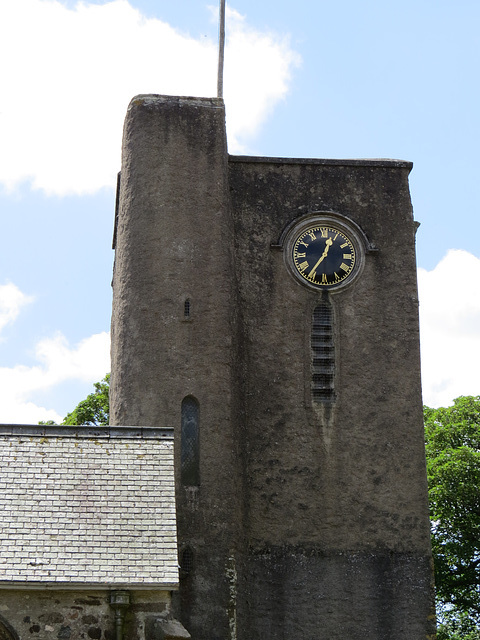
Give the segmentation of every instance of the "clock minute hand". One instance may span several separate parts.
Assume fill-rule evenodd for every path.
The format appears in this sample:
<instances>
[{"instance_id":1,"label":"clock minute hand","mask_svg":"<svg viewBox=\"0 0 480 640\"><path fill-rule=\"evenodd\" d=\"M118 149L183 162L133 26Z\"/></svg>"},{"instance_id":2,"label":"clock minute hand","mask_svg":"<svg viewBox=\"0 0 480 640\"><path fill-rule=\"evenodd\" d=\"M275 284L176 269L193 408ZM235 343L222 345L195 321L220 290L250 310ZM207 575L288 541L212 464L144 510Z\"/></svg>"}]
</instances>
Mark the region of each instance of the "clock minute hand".
<instances>
[{"instance_id":1,"label":"clock minute hand","mask_svg":"<svg viewBox=\"0 0 480 640\"><path fill-rule=\"evenodd\" d=\"M326 241L326 247L322 255L312 269L308 275L308 277L312 277L313 273L315 272L317 268L327 255L330 247L333 243L333 240L329 237Z\"/></svg>"}]
</instances>

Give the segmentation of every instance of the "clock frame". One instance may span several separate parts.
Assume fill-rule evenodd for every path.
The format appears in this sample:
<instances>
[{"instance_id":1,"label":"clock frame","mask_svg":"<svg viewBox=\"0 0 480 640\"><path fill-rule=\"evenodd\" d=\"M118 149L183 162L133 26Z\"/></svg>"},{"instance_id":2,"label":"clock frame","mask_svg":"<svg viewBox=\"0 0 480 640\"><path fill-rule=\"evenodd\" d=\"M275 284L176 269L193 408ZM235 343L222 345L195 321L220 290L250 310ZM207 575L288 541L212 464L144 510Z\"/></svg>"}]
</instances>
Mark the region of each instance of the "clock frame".
<instances>
[{"instance_id":1,"label":"clock frame","mask_svg":"<svg viewBox=\"0 0 480 640\"><path fill-rule=\"evenodd\" d=\"M358 276L363 268L365 251L363 237L363 233L352 223L341 216L334 214L319 214L308 216L290 226L286 234L284 252L287 267L296 280L312 289L321 290L337 291L351 284Z\"/></svg>"}]
</instances>

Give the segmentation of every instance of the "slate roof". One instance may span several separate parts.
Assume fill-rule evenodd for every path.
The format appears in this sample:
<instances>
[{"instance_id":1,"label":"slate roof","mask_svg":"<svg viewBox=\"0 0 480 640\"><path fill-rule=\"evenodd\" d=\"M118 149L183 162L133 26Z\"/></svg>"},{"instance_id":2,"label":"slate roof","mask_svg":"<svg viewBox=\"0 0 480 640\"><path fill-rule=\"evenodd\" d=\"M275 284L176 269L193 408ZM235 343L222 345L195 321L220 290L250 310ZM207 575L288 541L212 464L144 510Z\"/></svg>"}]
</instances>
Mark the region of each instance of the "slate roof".
<instances>
[{"instance_id":1,"label":"slate roof","mask_svg":"<svg viewBox=\"0 0 480 640\"><path fill-rule=\"evenodd\" d=\"M115 427L93 428L0 425L0 586L80 586L176 589L178 585L178 572L173 457L173 431L169 429Z\"/></svg>"}]
</instances>

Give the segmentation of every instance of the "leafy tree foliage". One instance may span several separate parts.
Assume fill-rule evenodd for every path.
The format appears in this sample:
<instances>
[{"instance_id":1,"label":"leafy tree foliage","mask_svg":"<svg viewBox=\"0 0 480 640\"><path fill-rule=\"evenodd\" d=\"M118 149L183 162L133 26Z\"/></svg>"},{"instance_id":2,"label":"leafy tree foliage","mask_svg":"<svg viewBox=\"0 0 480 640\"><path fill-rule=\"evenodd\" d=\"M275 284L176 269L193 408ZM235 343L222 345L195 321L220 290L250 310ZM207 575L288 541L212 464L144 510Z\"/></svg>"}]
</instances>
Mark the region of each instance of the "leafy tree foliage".
<instances>
[{"instance_id":1,"label":"leafy tree foliage","mask_svg":"<svg viewBox=\"0 0 480 640\"><path fill-rule=\"evenodd\" d=\"M438 628L437 635L437 640L480 640L480 631L475 622L467 614L452 610L445 615L442 616L442 621Z\"/></svg>"},{"instance_id":2,"label":"leafy tree foliage","mask_svg":"<svg viewBox=\"0 0 480 640\"><path fill-rule=\"evenodd\" d=\"M87 396L87 398L79 403L71 413L67 414L61 425L93 425L104 426L109 424L109 384L110 374L107 374L101 382L94 383L95 391Z\"/></svg>"},{"instance_id":3,"label":"leafy tree foliage","mask_svg":"<svg viewBox=\"0 0 480 640\"><path fill-rule=\"evenodd\" d=\"M429 487L430 514L432 525L432 537L438 610L440 623L438 640L480 640L480 415L480 397L465 396L456 399L451 407L435 409L425 407L425 421L427 468Z\"/></svg>"}]
</instances>

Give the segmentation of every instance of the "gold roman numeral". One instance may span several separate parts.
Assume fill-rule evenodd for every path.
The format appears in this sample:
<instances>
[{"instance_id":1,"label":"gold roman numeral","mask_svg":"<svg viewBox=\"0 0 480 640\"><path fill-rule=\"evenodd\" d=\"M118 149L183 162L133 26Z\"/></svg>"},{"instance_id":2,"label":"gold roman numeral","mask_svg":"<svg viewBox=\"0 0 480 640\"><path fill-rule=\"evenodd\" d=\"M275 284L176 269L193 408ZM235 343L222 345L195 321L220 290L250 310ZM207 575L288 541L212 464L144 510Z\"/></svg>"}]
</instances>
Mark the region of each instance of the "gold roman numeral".
<instances>
[{"instance_id":1,"label":"gold roman numeral","mask_svg":"<svg viewBox=\"0 0 480 640\"><path fill-rule=\"evenodd\" d=\"M309 266L308 262L306 261L305 261L299 265L299 269L302 271L306 270Z\"/></svg>"}]
</instances>

